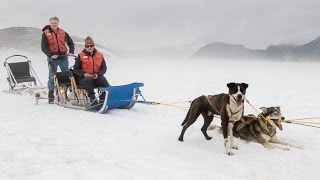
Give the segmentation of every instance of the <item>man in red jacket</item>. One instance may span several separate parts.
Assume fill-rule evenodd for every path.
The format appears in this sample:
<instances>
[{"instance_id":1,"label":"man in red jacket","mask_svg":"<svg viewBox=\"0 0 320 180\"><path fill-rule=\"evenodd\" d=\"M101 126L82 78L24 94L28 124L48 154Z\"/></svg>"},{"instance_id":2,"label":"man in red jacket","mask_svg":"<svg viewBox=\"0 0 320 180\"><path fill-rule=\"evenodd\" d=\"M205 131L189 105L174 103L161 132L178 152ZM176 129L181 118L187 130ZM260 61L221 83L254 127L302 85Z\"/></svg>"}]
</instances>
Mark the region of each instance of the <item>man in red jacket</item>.
<instances>
[{"instance_id":1,"label":"man in red jacket","mask_svg":"<svg viewBox=\"0 0 320 180\"><path fill-rule=\"evenodd\" d=\"M97 87L107 87L110 85L104 76L105 72L106 74L107 68L106 63L104 59L103 54L98 51L95 47L94 42L90 36L88 36L85 40L85 49L80 53L76 59L74 67L74 72L78 77L78 83L83 86L87 92L91 102L91 106L96 106L97 102L95 97L94 88ZM99 98L101 104L105 99L105 93L102 93Z\"/></svg>"},{"instance_id":2,"label":"man in red jacket","mask_svg":"<svg viewBox=\"0 0 320 180\"><path fill-rule=\"evenodd\" d=\"M62 29L58 27L59 23L59 19L56 17L51 17L49 20L50 25L45 26L42 30L43 30L41 45L41 47L42 51L46 54L48 63L49 73L48 82L48 86L49 94L48 92L49 103L53 103L54 101L54 83L53 76L56 71L57 71L57 67L59 66L62 72L67 71L69 70L68 55L73 55L74 53L74 44L68 33L67 33ZM66 45L66 44L69 46L69 53Z\"/></svg>"}]
</instances>

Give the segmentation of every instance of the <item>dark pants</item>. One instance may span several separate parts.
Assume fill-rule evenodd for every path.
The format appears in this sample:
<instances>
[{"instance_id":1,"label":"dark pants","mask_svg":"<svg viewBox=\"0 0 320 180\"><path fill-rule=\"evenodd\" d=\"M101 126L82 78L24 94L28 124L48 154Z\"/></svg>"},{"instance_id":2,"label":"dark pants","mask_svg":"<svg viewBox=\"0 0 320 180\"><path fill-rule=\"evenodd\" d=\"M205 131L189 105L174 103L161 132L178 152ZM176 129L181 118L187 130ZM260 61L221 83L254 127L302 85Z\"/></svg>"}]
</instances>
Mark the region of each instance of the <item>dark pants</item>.
<instances>
[{"instance_id":1,"label":"dark pants","mask_svg":"<svg viewBox=\"0 0 320 180\"><path fill-rule=\"evenodd\" d=\"M84 86L84 87L87 92L91 102L95 99L95 95L94 90L95 87L107 87L110 85L104 76L100 76L96 79L94 79L87 77L85 77L79 78L79 85ZM105 99L105 92L99 96L100 101Z\"/></svg>"}]
</instances>

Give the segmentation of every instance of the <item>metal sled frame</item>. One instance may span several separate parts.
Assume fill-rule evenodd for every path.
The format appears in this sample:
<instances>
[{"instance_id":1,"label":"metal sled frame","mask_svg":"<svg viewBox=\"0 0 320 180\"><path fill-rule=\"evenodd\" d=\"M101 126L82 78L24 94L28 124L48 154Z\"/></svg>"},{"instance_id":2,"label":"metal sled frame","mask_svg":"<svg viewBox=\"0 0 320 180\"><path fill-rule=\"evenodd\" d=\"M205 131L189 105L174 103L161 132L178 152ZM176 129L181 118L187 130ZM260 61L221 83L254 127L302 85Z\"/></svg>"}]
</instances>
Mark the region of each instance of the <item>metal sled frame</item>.
<instances>
[{"instance_id":1,"label":"metal sled frame","mask_svg":"<svg viewBox=\"0 0 320 180\"><path fill-rule=\"evenodd\" d=\"M24 93L29 91L30 94L33 90L45 89L33 68L30 60L26 56L22 55L13 55L6 58L4 63L5 69L6 67L8 77L7 78L9 85L9 92L12 93ZM8 60L13 57L22 57L26 59L28 61L17 62L13 62L9 63ZM40 86L37 86L37 81L39 82ZM22 68L24 69L19 69Z\"/></svg>"}]
</instances>

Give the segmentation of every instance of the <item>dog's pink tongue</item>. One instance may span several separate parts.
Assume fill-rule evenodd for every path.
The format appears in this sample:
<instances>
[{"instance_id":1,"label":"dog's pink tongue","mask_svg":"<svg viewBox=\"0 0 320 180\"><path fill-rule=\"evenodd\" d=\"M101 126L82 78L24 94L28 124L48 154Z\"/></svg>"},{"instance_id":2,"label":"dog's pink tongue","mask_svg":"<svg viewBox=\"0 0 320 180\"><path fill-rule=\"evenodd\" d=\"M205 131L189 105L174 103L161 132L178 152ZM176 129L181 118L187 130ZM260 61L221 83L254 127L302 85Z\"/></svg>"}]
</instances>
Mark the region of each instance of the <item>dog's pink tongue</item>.
<instances>
[{"instance_id":1,"label":"dog's pink tongue","mask_svg":"<svg viewBox=\"0 0 320 180\"><path fill-rule=\"evenodd\" d=\"M281 124L278 124L278 127L282 132L283 128Z\"/></svg>"},{"instance_id":2,"label":"dog's pink tongue","mask_svg":"<svg viewBox=\"0 0 320 180\"><path fill-rule=\"evenodd\" d=\"M236 102L237 106L243 105L242 104L242 100L237 100Z\"/></svg>"}]
</instances>

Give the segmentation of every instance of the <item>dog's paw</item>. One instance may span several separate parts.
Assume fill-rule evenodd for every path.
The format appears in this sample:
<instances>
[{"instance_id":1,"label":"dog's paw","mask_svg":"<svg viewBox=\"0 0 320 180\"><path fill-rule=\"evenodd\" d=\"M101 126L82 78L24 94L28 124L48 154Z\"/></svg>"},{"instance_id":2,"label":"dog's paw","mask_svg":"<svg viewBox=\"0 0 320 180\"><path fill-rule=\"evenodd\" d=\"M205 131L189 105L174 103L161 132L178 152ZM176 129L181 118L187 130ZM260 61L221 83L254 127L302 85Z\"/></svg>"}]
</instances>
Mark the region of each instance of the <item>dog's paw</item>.
<instances>
[{"instance_id":1,"label":"dog's paw","mask_svg":"<svg viewBox=\"0 0 320 180\"><path fill-rule=\"evenodd\" d=\"M301 149L302 151L303 147L301 146L294 146L294 148Z\"/></svg>"},{"instance_id":2,"label":"dog's paw","mask_svg":"<svg viewBox=\"0 0 320 180\"><path fill-rule=\"evenodd\" d=\"M288 148L283 148L283 150L287 151L291 150Z\"/></svg>"},{"instance_id":3,"label":"dog's paw","mask_svg":"<svg viewBox=\"0 0 320 180\"><path fill-rule=\"evenodd\" d=\"M236 146L230 147L233 149L238 150L240 149Z\"/></svg>"},{"instance_id":4,"label":"dog's paw","mask_svg":"<svg viewBox=\"0 0 320 180\"><path fill-rule=\"evenodd\" d=\"M292 145L288 144L288 146L299 149L303 149L303 147L298 145Z\"/></svg>"},{"instance_id":5,"label":"dog's paw","mask_svg":"<svg viewBox=\"0 0 320 180\"><path fill-rule=\"evenodd\" d=\"M179 138L178 140L182 142L183 142L183 138Z\"/></svg>"},{"instance_id":6,"label":"dog's paw","mask_svg":"<svg viewBox=\"0 0 320 180\"><path fill-rule=\"evenodd\" d=\"M227 152L226 154L230 156L234 155L234 153L232 152Z\"/></svg>"},{"instance_id":7,"label":"dog's paw","mask_svg":"<svg viewBox=\"0 0 320 180\"><path fill-rule=\"evenodd\" d=\"M213 138L209 136L205 138L207 139L205 140L211 140Z\"/></svg>"}]
</instances>

